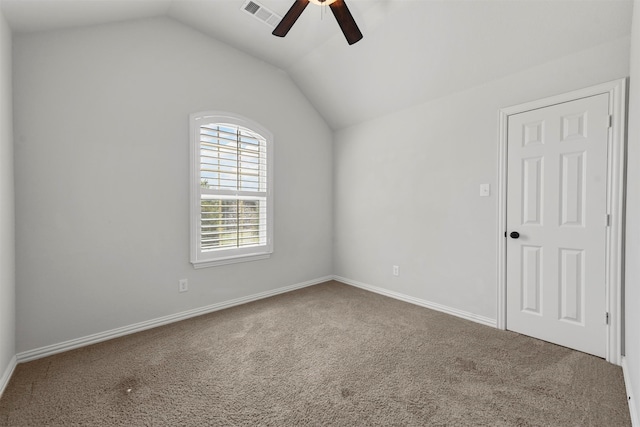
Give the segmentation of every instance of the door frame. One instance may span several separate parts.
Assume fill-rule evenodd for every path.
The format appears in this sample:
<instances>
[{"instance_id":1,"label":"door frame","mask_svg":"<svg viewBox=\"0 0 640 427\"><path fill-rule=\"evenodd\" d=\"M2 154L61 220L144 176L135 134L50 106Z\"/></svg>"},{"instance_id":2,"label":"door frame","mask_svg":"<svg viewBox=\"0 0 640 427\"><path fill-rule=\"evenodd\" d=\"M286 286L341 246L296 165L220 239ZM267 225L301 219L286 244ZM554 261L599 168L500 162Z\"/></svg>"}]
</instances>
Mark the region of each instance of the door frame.
<instances>
[{"instance_id":1,"label":"door frame","mask_svg":"<svg viewBox=\"0 0 640 427\"><path fill-rule=\"evenodd\" d=\"M609 216L609 226L606 230L605 257L605 304L609 319L606 335L606 360L620 366L622 355L622 340L623 320L622 316L623 290L624 198L625 176L626 101L627 79L623 78L578 90L501 109L499 113L498 188L498 251L497 276L498 280L497 305L497 328L506 330L507 322L507 278L507 240L505 235L507 224L507 152L508 122L509 116L562 103L606 93L610 96L609 113L611 117L611 125L608 132L607 191L607 212ZM602 320L605 322L605 312Z\"/></svg>"}]
</instances>

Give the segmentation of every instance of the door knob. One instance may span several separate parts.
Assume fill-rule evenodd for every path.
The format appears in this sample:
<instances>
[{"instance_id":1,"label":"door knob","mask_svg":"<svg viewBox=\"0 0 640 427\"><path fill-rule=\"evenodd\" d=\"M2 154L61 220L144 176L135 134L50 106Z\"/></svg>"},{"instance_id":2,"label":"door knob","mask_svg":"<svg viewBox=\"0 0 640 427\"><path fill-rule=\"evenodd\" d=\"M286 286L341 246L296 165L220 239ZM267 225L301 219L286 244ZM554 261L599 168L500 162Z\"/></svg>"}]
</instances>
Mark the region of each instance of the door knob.
<instances>
[{"instance_id":1,"label":"door knob","mask_svg":"<svg viewBox=\"0 0 640 427\"><path fill-rule=\"evenodd\" d=\"M520 237L520 234L518 232L514 231L510 233L510 237L514 239L516 239Z\"/></svg>"}]
</instances>

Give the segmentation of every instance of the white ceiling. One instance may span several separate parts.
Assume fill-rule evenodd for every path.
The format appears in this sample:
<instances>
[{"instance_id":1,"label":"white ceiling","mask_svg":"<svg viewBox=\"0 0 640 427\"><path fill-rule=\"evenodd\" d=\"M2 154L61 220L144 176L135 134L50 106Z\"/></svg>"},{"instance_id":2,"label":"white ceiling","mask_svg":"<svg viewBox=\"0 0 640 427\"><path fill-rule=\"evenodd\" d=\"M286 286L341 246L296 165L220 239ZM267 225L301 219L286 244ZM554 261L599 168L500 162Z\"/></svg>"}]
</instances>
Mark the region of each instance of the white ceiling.
<instances>
[{"instance_id":1,"label":"white ceiling","mask_svg":"<svg viewBox=\"0 0 640 427\"><path fill-rule=\"evenodd\" d=\"M0 0L7 21L15 32L32 32L159 16L167 16L287 71L292 78L334 130L338 129L489 81L532 66L630 34L632 0L346 0L365 38L349 47L330 11L310 4L287 36L282 39L271 35L272 28L240 10L245 0ZM294 0L256 0L262 5L283 16Z\"/></svg>"}]
</instances>

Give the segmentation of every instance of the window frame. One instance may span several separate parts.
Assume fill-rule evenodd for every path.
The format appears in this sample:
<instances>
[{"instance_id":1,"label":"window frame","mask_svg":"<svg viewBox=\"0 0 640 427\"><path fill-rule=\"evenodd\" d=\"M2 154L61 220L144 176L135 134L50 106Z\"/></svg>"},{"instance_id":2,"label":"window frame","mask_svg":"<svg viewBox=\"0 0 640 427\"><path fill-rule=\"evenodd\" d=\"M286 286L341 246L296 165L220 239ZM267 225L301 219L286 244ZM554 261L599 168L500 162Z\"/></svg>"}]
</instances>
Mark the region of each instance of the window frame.
<instances>
[{"instance_id":1,"label":"window frame","mask_svg":"<svg viewBox=\"0 0 640 427\"><path fill-rule=\"evenodd\" d=\"M217 111L205 111L190 114L189 120L190 144L190 261L195 269L245 262L269 258L273 252L273 235L274 228L273 215L274 199L273 194L274 146L273 135L266 128L254 121L233 113ZM258 134L266 140L266 187L266 244L247 247L235 247L210 251L201 251L201 174L200 125L217 123L241 127ZM241 190L234 194L238 199L242 199ZM224 193L230 193L226 189Z\"/></svg>"}]
</instances>

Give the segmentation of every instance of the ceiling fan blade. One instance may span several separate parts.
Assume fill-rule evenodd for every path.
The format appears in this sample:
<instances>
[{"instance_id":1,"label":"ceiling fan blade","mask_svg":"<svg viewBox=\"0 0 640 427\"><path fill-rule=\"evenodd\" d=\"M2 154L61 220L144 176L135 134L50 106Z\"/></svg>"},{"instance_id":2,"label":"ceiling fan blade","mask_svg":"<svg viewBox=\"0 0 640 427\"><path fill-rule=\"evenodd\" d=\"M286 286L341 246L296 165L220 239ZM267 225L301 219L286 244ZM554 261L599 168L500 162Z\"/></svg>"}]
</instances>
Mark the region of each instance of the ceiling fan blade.
<instances>
[{"instance_id":1,"label":"ceiling fan blade","mask_svg":"<svg viewBox=\"0 0 640 427\"><path fill-rule=\"evenodd\" d=\"M337 0L329 5L339 25L350 46L363 38L363 36L354 19L346 5L344 0Z\"/></svg>"},{"instance_id":2,"label":"ceiling fan blade","mask_svg":"<svg viewBox=\"0 0 640 427\"><path fill-rule=\"evenodd\" d=\"M295 1L289 10L271 34L276 35L274 36L284 37L289 31L309 3L309 0L295 0Z\"/></svg>"}]
</instances>

